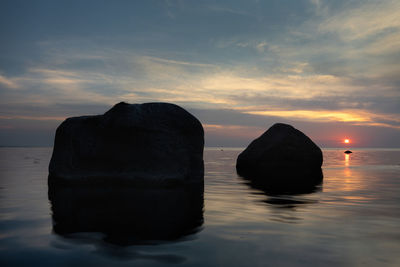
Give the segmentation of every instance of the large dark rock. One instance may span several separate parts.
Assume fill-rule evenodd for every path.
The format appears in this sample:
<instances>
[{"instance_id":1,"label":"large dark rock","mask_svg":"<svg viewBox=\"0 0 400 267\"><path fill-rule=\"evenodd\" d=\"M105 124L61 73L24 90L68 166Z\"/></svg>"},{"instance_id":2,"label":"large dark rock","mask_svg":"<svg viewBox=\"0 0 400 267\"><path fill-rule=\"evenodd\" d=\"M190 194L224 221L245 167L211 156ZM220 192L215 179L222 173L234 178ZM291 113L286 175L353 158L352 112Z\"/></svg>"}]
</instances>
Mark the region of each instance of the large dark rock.
<instances>
[{"instance_id":1,"label":"large dark rock","mask_svg":"<svg viewBox=\"0 0 400 267\"><path fill-rule=\"evenodd\" d=\"M192 115L182 108L174 104L162 103L129 104L121 102L102 115L67 118L57 129L53 153L49 167L49 183L86 184L127 184L161 186L174 184L203 183L204 168L203 162L204 133L201 123Z\"/></svg>"},{"instance_id":2,"label":"large dark rock","mask_svg":"<svg viewBox=\"0 0 400 267\"><path fill-rule=\"evenodd\" d=\"M322 151L313 141L300 131L287 124L277 123L256 139L238 156L236 165L237 173L241 176L250 180L255 187L265 189L272 193L276 192L290 193L313 192L315 186L321 183L323 177L321 167L323 160Z\"/></svg>"}]
</instances>

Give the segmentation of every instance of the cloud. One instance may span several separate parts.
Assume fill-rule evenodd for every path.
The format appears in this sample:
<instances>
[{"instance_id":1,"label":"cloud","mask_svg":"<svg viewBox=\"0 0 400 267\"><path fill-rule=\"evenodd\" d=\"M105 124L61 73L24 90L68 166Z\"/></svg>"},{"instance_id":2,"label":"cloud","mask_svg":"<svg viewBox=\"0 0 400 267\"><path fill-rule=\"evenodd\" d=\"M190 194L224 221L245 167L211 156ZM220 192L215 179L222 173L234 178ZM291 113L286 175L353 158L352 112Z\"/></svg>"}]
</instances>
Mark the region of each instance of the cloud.
<instances>
[{"instance_id":1,"label":"cloud","mask_svg":"<svg viewBox=\"0 0 400 267\"><path fill-rule=\"evenodd\" d=\"M229 137L234 137L240 139L250 139L257 135L261 134L265 129L264 127L250 126L234 125L230 125L222 124L224 125L216 124L203 124L204 129L207 135L219 136L224 137L222 136Z\"/></svg>"},{"instance_id":2,"label":"cloud","mask_svg":"<svg viewBox=\"0 0 400 267\"><path fill-rule=\"evenodd\" d=\"M365 49L365 53L373 55L392 54L398 53L400 50L400 28L399 31L388 34L370 43ZM400 17L400 12L399 15Z\"/></svg>"},{"instance_id":3,"label":"cloud","mask_svg":"<svg viewBox=\"0 0 400 267\"><path fill-rule=\"evenodd\" d=\"M339 13L332 16L322 23L320 24L319 29L322 32L333 32L339 34L342 39L349 41L366 38L375 35L387 30L394 30L398 32L400 29L400 2L396 0L388 0L386 1L367 1L356 7L346 9Z\"/></svg>"},{"instance_id":4,"label":"cloud","mask_svg":"<svg viewBox=\"0 0 400 267\"><path fill-rule=\"evenodd\" d=\"M0 119L7 120L24 120L43 121L61 121L65 119L65 116L58 117L56 116L44 116L26 115L22 115L4 116L0 115Z\"/></svg>"},{"instance_id":5,"label":"cloud","mask_svg":"<svg viewBox=\"0 0 400 267\"><path fill-rule=\"evenodd\" d=\"M216 67L216 65L212 64L208 64L192 62L182 61L168 59L153 57L155 56L142 56L142 58L148 60L148 61L159 62L163 64L172 65L180 65L187 66L208 68L211 67Z\"/></svg>"},{"instance_id":6,"label":"cloud","mask_svg":"<svg viewBox=\"0 0 400 267\"><path fill-rule=\"evenodd\" d=\"M268 46L267 42L260 42L256 47L258 51L262 53L262 52L266 51L265 50Z\"/></svg>"},{"instance_id":7,"label":"cloud","mask_svg":"<svg viewBox=\"0 0 400 267\"><path fill-rule=\"evenodd\" d=\"M13 79L8 78L2 75L0 75L0 84L2 84L8 88L10 88L14 89L19 87L16 81Z\"/></svg>"},{"instance_id":8,"label":"cloud","mask_svg":"<svg viewBox=\"0 0 400 267\"><path fill-rule=\"evenodd\" d=\"M309 73L307 62L293 62L278 73L266 74L256 68L250 73L245 65L228 66L158 57L154 55L138 54L127 51L99 50L92 52L70 51L71 56L67 53L55 53L55 59L50 64L30 68L25 74L16 78L21 86L20 94L5 89L3 103L15 103L24 104L35 103L51 107L51 103L80 103L110 105L120 101L135 102L133 103L155 101L172 102L191 107L236 110L243 113L264 115L292 119L341 121L371 125L375 123L387 127L397 127L394 123L393 114L380 112L381 116L372 116L366 111L374 100L383 95L394 97L399 96L392 89L379 87L379 91L371 90L371 85L358 84L352 79L326 74ZM83 60L78 54L84 54L85 60L101 61L103 67L91 68L73 68ZM118 65L114 65L115 60L119 62L123 69ZM18 114L19 118L25 118L23 114ZM42 114L43 119L48 119L46 115ZM10 113L6 116L18 115Z\"/></svg>"},{"instance_id":9,"label":"cloud","mask_svg":"<svg viewBox=\"0 0 400 267\"><path fill-rule=\"evenodd\" d=\"M314 121L318 121L349 122L357 125L374 126L387 127L396 129L400 129L400 119L399 119L393 115L387 114L375 114L367 111L355 110L343 110L339 111L323 110L274 110L270 111L248 111L244 113L259 115L280 117L292 119L297 119ZM389 122L387 123L379 122L382 120Z\"/></svg>"}]
</instances>

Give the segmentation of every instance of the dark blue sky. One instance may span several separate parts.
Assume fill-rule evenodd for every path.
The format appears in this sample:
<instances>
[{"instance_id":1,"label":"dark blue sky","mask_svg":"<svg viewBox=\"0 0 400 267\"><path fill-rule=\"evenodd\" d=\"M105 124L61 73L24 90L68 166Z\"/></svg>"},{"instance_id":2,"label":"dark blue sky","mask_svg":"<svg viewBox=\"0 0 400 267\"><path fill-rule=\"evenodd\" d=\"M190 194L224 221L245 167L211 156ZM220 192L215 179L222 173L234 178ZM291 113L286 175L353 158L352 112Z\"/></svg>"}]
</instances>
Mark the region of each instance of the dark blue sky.
<instances>
[{"instance_id":1,"label":"dark blue sky","mask_svg":"<svg viewBox=\"0 0 400 267\"><path fill-rule=\"evenodd\" d=\"M206 131L206 144L215 146L246 145L275 122L289 122L306 133L322 146L339 146L342 139L346 137L353 139L353 146L400 146L400 1L326 1L322 0L286 1L96 1L12 1L1 1L0 21L0 145L50 145L58 123L68 116L102 113L119 101L138 103L153 101L173 102L187 108L202 121Z\"/></svg>"}]
</instances>

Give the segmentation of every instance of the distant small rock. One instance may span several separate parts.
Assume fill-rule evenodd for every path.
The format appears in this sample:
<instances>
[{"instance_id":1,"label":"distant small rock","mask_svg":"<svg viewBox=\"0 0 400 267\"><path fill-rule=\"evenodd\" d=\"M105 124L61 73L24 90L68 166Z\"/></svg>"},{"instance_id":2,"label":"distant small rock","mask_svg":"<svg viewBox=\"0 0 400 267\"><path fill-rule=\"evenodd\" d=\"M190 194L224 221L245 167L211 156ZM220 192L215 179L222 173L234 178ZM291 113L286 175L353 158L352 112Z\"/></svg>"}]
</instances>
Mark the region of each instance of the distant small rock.
<instances>
[{"instance_id":1,"label":"distant small rock","mask_svg":"<svg viewBox=\"0 0 400 267\"><path fill-rule=\"evenodd\" d=\"M117 104L103 115L75 117L66 119L58 128L56 132L53 154L49 166L49 183L55 182L97 184L115 184L162 185L181 183L203 183L204 171L203 160L204 132L201 123L191 114L177 105L166 103L129 104L122 102Z\"/></svg>"},{"instance_id":2,"label":"distant small rock","mask_svg":"<svg viewBox=\"0 0 400 267\"><path fill-rule=\"evenodd\" d=\"M348 150L347 150L343 153L349 154L354 153L352 151Z\"/></svg>"},{"instance_id":3,"label":"distant small rock","mask_svg":"<svg viewBox=\"0 0 400 267\"><path fill-rule=\"evenodd\" d=\"M287 124L276 123L257 139L256 139L238 156L236 165L237 173L244 178L251 180L252 184L258 187L266 187L284 192L289 191L310 191L309 188L321 183L323 177L321 168L323 160L322 151L312 140L300 131Z\"/></svg>"}]
</instances>

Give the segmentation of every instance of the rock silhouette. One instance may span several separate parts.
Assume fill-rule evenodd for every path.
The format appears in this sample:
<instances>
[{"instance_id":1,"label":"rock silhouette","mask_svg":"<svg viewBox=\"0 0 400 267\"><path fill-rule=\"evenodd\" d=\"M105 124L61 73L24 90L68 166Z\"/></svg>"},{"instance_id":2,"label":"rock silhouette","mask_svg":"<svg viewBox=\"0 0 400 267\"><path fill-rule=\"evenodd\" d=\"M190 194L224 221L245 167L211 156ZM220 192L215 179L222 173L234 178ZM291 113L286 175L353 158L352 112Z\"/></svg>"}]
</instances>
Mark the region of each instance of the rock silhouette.
<instances>
[{"instance_id":1,"label":"rock silhouette","mask_svg":"<svg viewBox=\"0 0 400 267\"><path fill-rule=\"evenodd\" d=\"M352 151L348 150L347 150L343 153L349 154L354 153Z\"/></svg>"},{"instance_id":2,"label":"rock silhouette","mask_svg":"<svg viewBox=\"0 0 400 267\"><path fill-rule=\"evenodd\" d=\"M203 159L204 133L201 123L192 115L182 108L174 104L162 103L129 104L122 102L117 104L103 115L75 117L67 119L57 128L53 152L49 167L49 183L86 184L114 184L157 185L168 185L194 183L203 183L204 171Z\"/></svg>"},{"instance_id":3,"label":"rock silhouette","mask_svg":"<svg viewBox=\"0 0 400 267\"><path fill-rule=\"evenodd\" d=\"M276 123L263 134L252 142L237 158L236 168L239 175L251 181L252 186L263 189L271 193L305 193L315 191L315 187L321 183L323 176L321 168L323 160L322 151L313 141L300 131L287 124Z\"/></svg>"}]
</instances>

